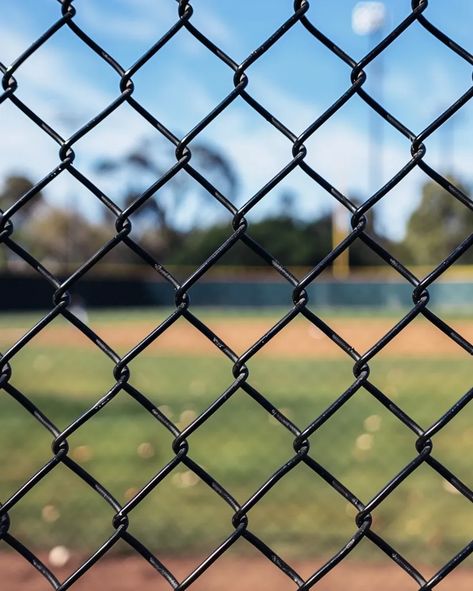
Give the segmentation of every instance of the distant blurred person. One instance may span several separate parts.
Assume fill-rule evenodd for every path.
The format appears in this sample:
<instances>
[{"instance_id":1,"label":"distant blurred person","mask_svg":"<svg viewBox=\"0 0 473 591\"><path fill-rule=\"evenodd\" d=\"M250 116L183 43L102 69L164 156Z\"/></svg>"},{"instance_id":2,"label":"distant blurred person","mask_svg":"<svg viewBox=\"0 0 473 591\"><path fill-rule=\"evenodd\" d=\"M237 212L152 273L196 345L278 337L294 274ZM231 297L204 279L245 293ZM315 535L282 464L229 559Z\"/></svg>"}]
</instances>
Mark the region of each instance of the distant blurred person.
<instances>
[{"instance_id":1,"label":"distant blurred person","mask_svg":"<svg viewBox=\"0 0 473 591\"><path fill-rule=\"evenodd\" d=\"M85 301L83 297L78 295L72 297L72 302L68 310L77 317L81 322L86 323L88 322L88 314L86 308Z\"/></svg>"}]
</instances>

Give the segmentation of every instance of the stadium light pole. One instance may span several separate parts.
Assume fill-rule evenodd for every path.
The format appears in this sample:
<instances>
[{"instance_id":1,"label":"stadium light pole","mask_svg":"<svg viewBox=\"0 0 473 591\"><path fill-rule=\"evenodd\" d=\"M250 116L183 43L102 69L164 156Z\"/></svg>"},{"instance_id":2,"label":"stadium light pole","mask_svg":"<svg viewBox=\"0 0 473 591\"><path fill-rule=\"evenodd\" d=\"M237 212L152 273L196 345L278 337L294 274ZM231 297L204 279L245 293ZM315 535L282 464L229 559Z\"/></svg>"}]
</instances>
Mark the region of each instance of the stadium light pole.
<instances>
[{"instance_id":1,"label":"stadium light pole","mask_svg":"<svg viewBox=\"0 0 473 591\"><path fill-rule=\"evenodd\" d=\"M363 1L356 4L352 13L352 28L355 33L362 36L368 36L370 49L379 41L386 21L386 8L383 2L377 1ZM382 122L377 112L372 109L370 114L369 145L369 164L368 168L369 180L369 189L372 194L379 189L382 181L382 166L383 162L382 153ZM371 64L372 69L370 77L378 102L382 103L383 79L382 53Z\"/></svg>"},{"instance_id":2,"label":"stadium light pole","mask_svg":"<svg viewBox=\"0 0 473 591\"><path fill-rule=\"evenodd\" d=\"M376 44L384 27L386 19L386 9L383 2L375 1L363 1L356 4L352 12L352 29L356 34L369 37L370 48ZM369 190L373 195L379 188L381 178L382 181L382 131L381 120L374 110L370 113L369 126L368 178ZM333 249L342 241L347 234L349 225L345 208L340 204L336 203L333 208L332 219L332 245ZM373 82L378 102L382 102L382 83L383 73L381 55L372 62L372 70L370 78ZM347 249L336 258L333 264L333 274L336 279L343 279L348 277L350 271L349 264L349 249Z\"/></svg>"}]
</instances>

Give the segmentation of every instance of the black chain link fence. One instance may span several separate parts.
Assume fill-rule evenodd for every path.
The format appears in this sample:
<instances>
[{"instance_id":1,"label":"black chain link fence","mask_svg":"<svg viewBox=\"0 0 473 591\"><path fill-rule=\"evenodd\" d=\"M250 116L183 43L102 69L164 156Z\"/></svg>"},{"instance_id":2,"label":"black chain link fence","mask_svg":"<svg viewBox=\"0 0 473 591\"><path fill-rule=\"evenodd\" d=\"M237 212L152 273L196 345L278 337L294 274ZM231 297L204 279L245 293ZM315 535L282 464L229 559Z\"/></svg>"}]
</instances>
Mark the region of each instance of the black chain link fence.
<instances>
[{"instance_id":1,"label":"black chain link fence","mask_svg":"<svg viewBox=\"0 0 473 591\"><path fill-rule=\"evenodd\" d=\"M379 548L424 591L434 588L473 551L471 541L429 580L372 528L372 512L406 479L424 464L442 476L467 500L473 501L473 491L434 456L432 439L471 401L472 388L427 429L422 428L371 381L369 361L421 314L470 355L473 345L429 309L429 287L473 244L473 235L466 239L426 277L418 278L366 232L366 214L417 166L467 208L473 211L473 200L425 162L425 141L473 96L472 87L419 134L415 134L364 90L367 66L416 22L461 59L473 65L473 56L428 20L428 0L413 0L409 15L358 63L319 30L311 19L308 0L296 0L288 19L239 65L192 24L193 9L188 0L178 2L175 25L126 71L75 23L76 9L71 0L61 0L61 17L10 66L1 64L3 92L0 103L9 101L59 144L59 164L1 215L1 245L16 254L51 286L52 309L3 355L0 383L3 392L18 403L18 412L29 412L52 436L52 457L9 498L4 500L0 509L0 538L34 567L54 589L67 590L121 539L156 569L158 582L162 576L173 589L187 589L240 538L245 538L303 591L311 588L348 556L364 538ZM322 479L356 509L356 531L324 565L305 580L253 532L248 513L282 478L303 462L313 473L313 479ZM38 484L62 463L112 507L115 514L109 539L63 582L29 549L11 534L9 512ZM298 316L303 316L337 345L353 362L354 383L304 429L297 426L253 386L247 363L273 338ZM114 385L108 393L62 431L23 393L11 384L11 361L31 339L61 315L114 362ZM361 240L412 286L412 309L365 353L358 352L317 315L307 298L306 288L355 241ZM129 248L175 289L175 310L145 338L122 358L71 310L71 293L79 281L107 254L121 244ZM233 510L233 532L182 582L129 530L135 507L180 465L193 472ZM417 455L368 502L364 503L312 456L309 438L362 388L381 404L401 423L415 434ZM240 357L193 312L188 291L225 253L241 240L293 287L293 307ZM66 140L17 96L16 72L47 40L66 27L116 73L120 91L115 100ZM129 396L172 434L173 459L123 506L69 454L68 438L118 396ZM303 278L299 280L264 248L253 240L245 215L291 172L298 167L351 213L352 229L348 236ZM238 391L242 391L260 405L293 435L294 454L242 505L209 472L193 460L188 439ZM358 207L305 162L305 142L356 94L380 117L411 142L411 159L378 191ZM147 397L130 383L129 363L181 318L192 325L232 362L234 383L187 427L181 431ZM247 69L294 27L302 27L347 66L351 73L346 92L300 135L296 135L247 92ZM130 235L132 215L180 171L185 171L233 216L233 234L196 270L181 283ZM14 216L60 175L69 173L115 215L116 234L63 282L16 242ZM239 209L192 166L191 142L238 97L242 99L292 144L292 156L287 165ZM179 139L134 98L133 76L183 29L234 72L234 89L185 136ZM125 102L147 121L152 128L175 146L176 163L125 209L120 208L74 165L74 145Z\"/></svg>"}]
</instances>

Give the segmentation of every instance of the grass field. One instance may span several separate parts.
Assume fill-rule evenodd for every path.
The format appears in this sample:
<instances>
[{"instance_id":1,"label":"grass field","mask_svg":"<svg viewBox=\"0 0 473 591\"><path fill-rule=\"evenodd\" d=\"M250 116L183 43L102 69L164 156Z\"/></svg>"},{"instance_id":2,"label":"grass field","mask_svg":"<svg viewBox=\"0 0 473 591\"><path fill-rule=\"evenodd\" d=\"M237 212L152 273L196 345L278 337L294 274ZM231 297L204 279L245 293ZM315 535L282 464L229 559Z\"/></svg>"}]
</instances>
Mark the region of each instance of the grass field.
<instances>
[{"instance_id":1,"label":"grass field","mask_svg":"<svg viewBox=\"0 0 473 591\"><path fill-rule=\"evenodd\" d=\"M305 321L297 320L248 363L251 384L303 429L353 382L352 362ZM416 455L414 435L363 389L311 438L311 454L365 502ZM113 386L112 363L64 321L58 319L13 358L11 383L29 397L60 428L64 428ZM471 387L472 358L426 322L418 321L370 363L372 381L425 428L430 425ZM189 439L191 457L206 469L242 503L279 467L293 455L292 435L240 390ZM71 456L92 474L124 504L173 456L170 434L123 392L69 439ZM181 428L188 424L232 383L231 363L206 339L181 320L130 364L131 382ZM299 466L249 512L249 528L285 557L324 557L344 544L355 530L352 506L305 466ZM374 513L374 529L415 562L432 564L447 559L470 540L473 512L467 500L425 465L399 487ZM211 490L184 467L179 467L130 514L130 530L154 550L165 554L196 555L209 552L232 531L230 508ZM46 550L59 544L85 552L99 546L112 531L110 507L61 464L11 510L12 532L28 546ZM0 399L1 501L5 500L51 457L51 435L4 393ZM165 316L162 312L130 311L91 313L90 324L122 355L140 340ZM467 407L434 440L434 455L472 487L471 465L473 433L471 408ZM263 314L202 311L199 315L240 354L282 315L274 309ZM323 317L362 352L397 321L397 314L384 315L327 312ZM5 350L42 316L38 314L0 316L0 343ZM473 340L473 319L452 316L451 320L461 333ZM374 560L382 554L365 541L354 553ZM245 542L239 541L235 550L250 551Z\"/></svg>"}]
</instances>

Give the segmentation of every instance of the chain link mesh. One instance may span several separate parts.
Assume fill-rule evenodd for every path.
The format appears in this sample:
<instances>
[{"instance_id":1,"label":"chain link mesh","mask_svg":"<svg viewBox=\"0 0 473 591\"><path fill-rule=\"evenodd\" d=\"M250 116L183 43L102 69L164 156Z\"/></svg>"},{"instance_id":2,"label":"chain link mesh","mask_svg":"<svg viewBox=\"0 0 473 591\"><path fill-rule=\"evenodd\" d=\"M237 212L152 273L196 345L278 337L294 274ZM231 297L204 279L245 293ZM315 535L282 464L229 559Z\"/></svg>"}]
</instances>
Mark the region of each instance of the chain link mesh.
<instances>
[{"instance_id":1,"label":"chain link mesh","mask_svg":"<svg viewBox=\"0 0 473 591\"><path fill-rule=\"evenodd\" d=\"M3 92L0 103L10 102L59 145L59 162L56 167L1 214L0 243L20 258L51 286L52 304L50 311L2 356L0 388L52 435L52 454L49 461L0 506L0 538L34 567L54 589L67 590L121 539L145 559L173 589L185 590L242 537L296 584L300 591L311 589L365 538L376 546L413 579L421 591L433 589L473 551L471 541L428 580L412 564L374 530L372 513L401 483L425 464L449 482L466 500L473 501L473 491L434 456L433 438L466 406L473 396L472 388L425 430L370 380L370 361L419 316L423 316L467 353L473 354L473 345L429 308L429 288L473 244L473 235L467 238L427 276L419 278L367 233L367 213L405 177L417 167L472 212L473 202L465 193L425 162L425 141L473 97L472 87L421 132L416 135L365 91L366 67L416 22L460 59L473 66L473 56L428 20L428 0L413 0L410 14L358 62L318 29L311 19L308 0L296 0L287 20L239 65L193 24L193 8L188 0L179 0L175 24L127 71L76 24L73 0L60 0L61 13L57 21L9 66L1 64ZM337 552L306 580L252 531L248 511L299 464L305 464L313 473L314 479L323 479L339 495L356 509L356 531ZM61 463L108 503L115 513L109 539L62 583L38 557L11 534L9 513L29 491L49 475ZM303 316L346 354L353 363L354 383L304 429L297 426L253 386L247 363L298 316ZM113 362L115 383L108 393L61 431L23 392L11 385L11 361L34 337L61 315ZM312 310L306 289L355 241L362 241L412 286L412 306L407 314L364 353L358 351ZM233 532L181 582L129 529L135 507L180 465L192 471L233 510ZM124 356L120 356L71 310L71 289L117 245L124 245L135 253L175 290L175 310ZM416 437L416 456L371 499L365 504L310 454L310 437L363 388ZM292 287L293 307L240 357L194 313L188 291L238 242L244 243ZM119 503L108 490L69 455L68 438L118 396L129 396L173 435L173 458L126 504ZM119 89L116 99L66 140L17 96L18 84L14 76L38 49L61 29L67 29L115 72ZM193 460L188 439L238 391L242 391L276 419L293 437L293 456L242 504L203 467ZM187 427L180 431L143 393L131 385L129 364L178 320L183 319L194 327L233 364L233 384ZM291 172L298 167L351 214L351 232L300 281L265 248L253 240L245 215ZM355 95L411 143L411 159L379 190L358 206L307 164L305 142ZM314 43L322 45L350 69L350 81L345 92L298 136L249 94L247 69L269 51L292 27L303 27L312 37ZM233 233L185 281L180 281L131 236L131 216L181 170L188 174L233 217ZM115 216L116 234L65 280L60 280L16 241L13 217L61 174L71 174ZM291 160L264 186L239 209L192 165L191 142L238 98L242 99L260 116L270 123L292 146ZM134 98L133 76L183 29L232 71L234 86L226 97L183 137L177 137ZM175 163L131 204L121 209L75 166L75 144L126 102L158 133L175 146Z\"/></svg>"}]
</instances>

